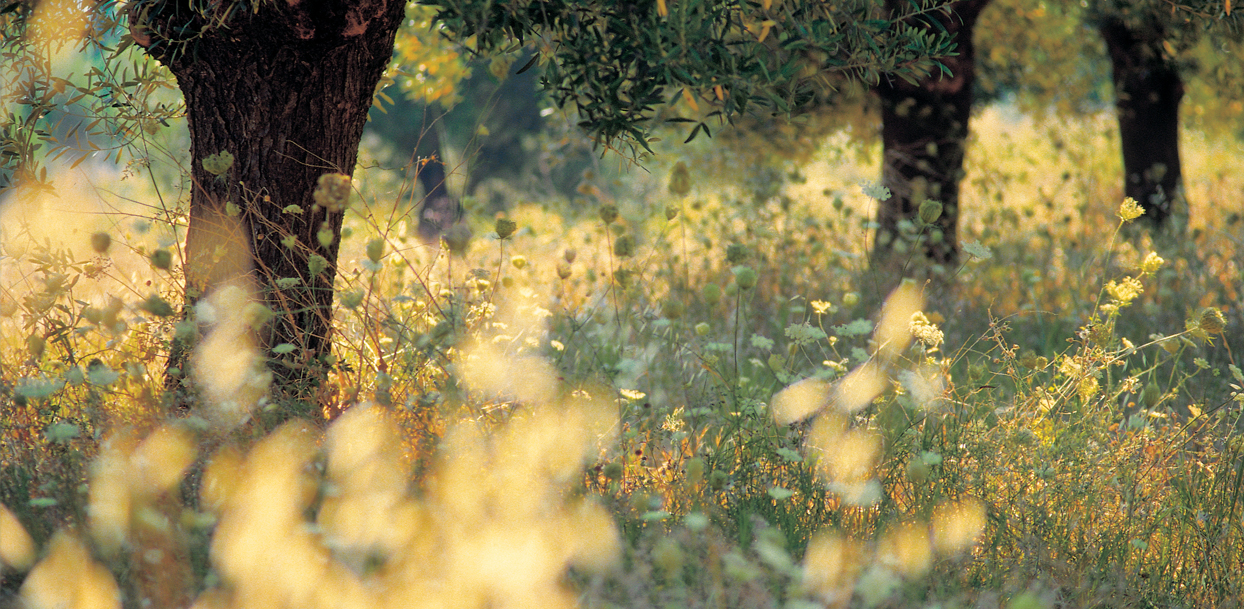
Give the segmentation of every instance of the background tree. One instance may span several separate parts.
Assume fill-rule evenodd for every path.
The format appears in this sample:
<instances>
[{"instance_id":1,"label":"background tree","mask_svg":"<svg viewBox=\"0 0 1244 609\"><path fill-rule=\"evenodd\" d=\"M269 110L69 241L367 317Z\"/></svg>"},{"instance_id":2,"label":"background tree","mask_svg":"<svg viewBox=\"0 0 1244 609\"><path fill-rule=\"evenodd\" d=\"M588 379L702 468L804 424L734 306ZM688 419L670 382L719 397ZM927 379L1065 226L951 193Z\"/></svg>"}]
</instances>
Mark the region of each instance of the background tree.
<instances>
[{"instance_id":1,"label":"background tree","mask_svg":"<svg viewBox=\"0 0 1244 609\"><path fill-rule=\"evenodd\" d=\"M386 142L387 161L394 164L410 160L409 176L417 178L424 192L419 218L419 231L424 240L439 239L440 230L461 216L456 194L474 195L486 180L503 180L512 187L539 190L535 179L541 174L539 140L547 122L542 114L546 98L538 86L539 70L513 74L534 55L529 51L487 59L463 57L431 27L429 15L427 24L403 26L395 53L395 80L401 95L372 109L368 126L372 134ZM462 175L458 193L450 193L448 174ZM438 57L457 57L453 64L429 61L436 50L445 51ZM408 14L428 13L428 7L412 6ZM451 86L442 86L441 81L453 79Z\"/></svg>"},{"instance_id":2,"label":"background tree","mask_svg":"<svg viewBox=\"0 0 1244 609\"><path fill-rule=\"evenodd\" d=\"M1240 133L1244 115L1241 60L1244 56L1237 16L1229 13L1230 3L1216 2L1163 3L1138 1L1034 4L1009 0L997 0L998 8L985 13L981 30L983 88L985 96L1016 94L1025 111L1040 113L1097 112L1113 96L1119 123L1124 170L1123 191L1147 209L1144 218L1151 228L1170 227L1178 232L1186 220L1178 137L1181 116L1194 127ZM1191 107L1181 115L1181 103L1189 92ZM1170 219L1181 218L1172 228Z\"/></svg>"},{"instance_id":3,"label":"background tree","mask_svg":"<svg viewBox=\"0 0 1244 609\"><path fill-rule=\"evenodd\" d=\"M402 150L411 150L413 155L413 173L423 188L424 196L420 209L419 232L425 240L439 239L440 231L459 217L461 211L458 200L450 194L447 176L445 148L442 141L444 111L463 100L459 85L472 75L472 68L455 46L438 33L433 8L410 3L400 34L395 40L394 63L388 81L398 83L402 94L395 112L390 114L384 105L376 105L370 115L372 124L382 136ZM385 99L392 105L394 100L385 95Z\"/></svg>"},{"instance_id":4,"label":"background tree","mask_svg":"<svg viewBox=\"0 0 1244 609\"><path fill-rule=\"evenodd\" d=\"M916 80L886 79L874 89L881 101L884 157L882 183L891 191L891 197L880 202L877 219L879 226L873 254L874 260L880 262L907 254L907 243L914 242L923 255L935 263L952 269L958 264L959 250L957 235L959 183L963 175L963 162L972 106L975 69L974 27L980 14L991 0L962 0L948 5L948 11L919 22L919 26L932 31L945 31L954 37L956 54L943 60L946 69ZM899 15L904 5L896 0L887 0L887 6L893 15Z\"/></svg>"},{"instance_id":5,"label":"background tree","mask_svg":"<svg viewBox=\"0 0 1244 609\"><path fill-rule=\"evenodd\" d=\"M1124 166L1124 194L1138 201L1146 212L1144 218L1154 229L1168 226L1173 215L1186 214L1179 148L1179 107L1185 93L1185 74L1195 72L1197 65L1180 66L1189 62L1187 55L1202 36L1216 37L1231 33L1231 24L1218 21L1220 16L1230 16L1230 2L1181 2L1174 5L1144 0L1099 0L1089 6L1088 19L1097 25L1110 56Z\"/></svg>"}]
</instances>

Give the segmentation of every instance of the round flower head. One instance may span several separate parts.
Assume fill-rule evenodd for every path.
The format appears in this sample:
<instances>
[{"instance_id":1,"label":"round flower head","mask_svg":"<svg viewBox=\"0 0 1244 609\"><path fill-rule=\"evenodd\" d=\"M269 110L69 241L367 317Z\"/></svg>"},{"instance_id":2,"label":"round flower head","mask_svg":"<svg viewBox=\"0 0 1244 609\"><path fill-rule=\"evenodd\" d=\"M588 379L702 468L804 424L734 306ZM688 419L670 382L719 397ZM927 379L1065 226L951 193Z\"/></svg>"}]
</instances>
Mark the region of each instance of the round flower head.
<instances>
[{"instance_id":1,"label":"round flower head","mask_svg":"<svg viewBox=\"0 0 1244 609\"><path fill-rule=\"evenodd\" d=\"M1126 223L1136 219L1145 213L1143 208L1139 205L1135 199L1128 197L1122 202L1117 215Z\"/></svg>"}]
</instances>

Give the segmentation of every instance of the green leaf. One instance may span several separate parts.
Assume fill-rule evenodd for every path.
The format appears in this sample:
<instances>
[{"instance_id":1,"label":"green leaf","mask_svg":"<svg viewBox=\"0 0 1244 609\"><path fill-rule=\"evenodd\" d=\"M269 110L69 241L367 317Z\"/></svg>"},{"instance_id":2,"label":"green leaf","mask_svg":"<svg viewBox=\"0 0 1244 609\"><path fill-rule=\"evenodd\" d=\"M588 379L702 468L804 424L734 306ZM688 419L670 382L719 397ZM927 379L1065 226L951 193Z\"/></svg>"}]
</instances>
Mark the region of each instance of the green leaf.
<instances>
[{"instance_id":1,"label":"green leaf","mask_svg":"<svg viewBox=\"0 0 1244 609\"><path fill-rule=\"evenodd\" d=\"M27 379L23 381L16 387L15 392L22 397L29 399L40 399L48 397L52 395L64 387L65 382L64 379L40 377L42 378Z\"/></svg>"},{"instance_id":2,"label":"green leaf","mask_svg":"<svg viewBox=\"0 0 1244 609\"><path fill-rule=\"evenodd\" d=\"M119 372L105 365L100 364L89 367L87 373L87 379L92 385L101 387L110 385L118 380L121 377Z\"/></svg>"},{"instance_id":3,"label":"green leaf","mask_svg":"<svg viewBox=\"0 0 1244 609\"><path fill-rule=\"evenodd\" d=\"M63 444L79 436L80 430L78 426L70 423L61 422L50 425L45 431L45 435L48 441L54 443Z\"/></svg>"},{"instance_id":4,"label":"green leaf","mask_svg":"<svg viewBox=\"0 0 1244 609\"><path fill-rule=\"evenodd\" d=\"M865 335L873 331L874 328L873 323L865 319L856 319L848 324L836 326L832 329L841 336L856 336Z\"/></svg>"},{"instance_id":5,"label":"green leaf","mask_svg":"<svg viewBox=\"0 0 1244 609\"><path fill-rule=\"evenodd\" d=\"M791 462L803 462L803 457L797 452L788 448L778 448L775 452L785 460Z\"/></svg>"},{"instance_id":6,"label":"green leaf","mask_svg":"<svg viewBox=\"0 0 1244 609\"><path fill-rule=\"evenodd\" d=\"M794 492L788 489L778 486L776 486L769 489L767 492L772 498L778 501L782 501L793 496Z\"/></svg>"}]
</instances>

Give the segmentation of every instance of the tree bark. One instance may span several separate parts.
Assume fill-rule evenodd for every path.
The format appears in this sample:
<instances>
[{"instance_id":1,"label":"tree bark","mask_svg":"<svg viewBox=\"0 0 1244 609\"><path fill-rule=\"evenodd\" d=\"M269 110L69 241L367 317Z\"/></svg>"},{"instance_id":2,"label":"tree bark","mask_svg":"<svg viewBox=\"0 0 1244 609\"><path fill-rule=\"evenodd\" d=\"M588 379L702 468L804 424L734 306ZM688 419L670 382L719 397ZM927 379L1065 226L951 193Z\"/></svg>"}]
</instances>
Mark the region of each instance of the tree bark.
<instances>
[{"instance_id":1,"label":"tree bark","mask_svg":"<svg viewBox=\"0 0 1244 609\"><path fill-rule=\"evenodd\" d=\"M1179 149L1179 108L1184 89L1177 67L1164 56L1163 33L1158 27L1134 29L1117 16L1108 15L1101 19L1099 30L1107 46L1111 61L1124 166L1124 193L1138 202L1145 211L1143 218L1154 230L1166 226L1171 216L1182 211L1185 206Z\"/></svg>"},{"instance_id":2,"label":"tree bark","mask_svg":"<svg viewBox=\"0 0 1244 609\"><path fill-rule=\"evenodd\" d=\"M990 0L964 0L950 5L948 13L933 15L955 38L957 55L942 59L951 74L934 73L913 83L893 78L874 88L882 105L882 134L884 154L882 182L891 192L891 198L879 204L877 219L879 226L873 250L873 264L883 266L910 257L912 247L917 248L917 255L952 269L960 260L957 233L959 183L963 175L963 161L972 101L972 89L975 76L972 34L975 21ZM927 198L943 204L942 214L931 226L920 230L919 207ZM898 0L886 0L887 7L893 15L906 5Z\"/></svg>"},{"instance_id":3,"label":"tree bark","mask_svg":"<svg viewBox=\"0 0 1244 609\"><path fill-rule=\"evenodd\" d=\"M140 0L130 6L131 30L137 42L172 71L184 95L191 139L193 189L185 250L186 302L192 303L218 286L242 277L250 277L275 315L260 335L274 379L274 392L286 397L309 398L324 375L331 346L333 287L343 214L315 205L313 194L321 174L352 174L367 113L377 83L390 59L405 3L399 0L295 0L244 5L239 3L204 5L186 0ZM208 171L203 162L222 151L231 154L234 160L220 176ZM185 369L186 345L174 345L170 365ZM307 267L313 256L323 256L329 266L313 276ZM277 355L272 347L291 344L294 351ZM324 230L331 238L320 241Z\"/></svg>"}]
</instances>

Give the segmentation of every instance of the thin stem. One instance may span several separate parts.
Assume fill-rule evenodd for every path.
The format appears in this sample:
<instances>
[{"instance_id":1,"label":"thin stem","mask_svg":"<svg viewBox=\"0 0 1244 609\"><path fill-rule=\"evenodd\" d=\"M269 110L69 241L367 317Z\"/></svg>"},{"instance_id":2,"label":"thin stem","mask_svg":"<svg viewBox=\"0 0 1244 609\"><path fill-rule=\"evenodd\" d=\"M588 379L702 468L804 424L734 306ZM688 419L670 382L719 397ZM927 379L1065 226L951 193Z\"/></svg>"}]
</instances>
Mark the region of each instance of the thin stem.
<instances>
[{"instance_id":1,"label":"thin stem","mask_svg":"<svg viewBox=\"0 0 1244 609\"><path fill-rule=\"evenodd\" d=\"M621 324L620 305L618 293L619 285L615 276L616 272L614 265L614 261L612 241L612 236L610 228L610 223L606 223L605 228L607 247L607 254L609 258L609 274L610 290L615 310L615 319L616 329L620 336L621 328Z\"/></svg>"},{"instance_id":2,"label":"thin stem","mask_svg":"<svg viewBox=\"0 0 1244 609\"><path fill-rule=\"evenodd\" d=\"M495 297L497 286L500 282L502 269L504 265L504 239L499 239L499 261L497 270L493 284L491 293L489 298L489 302L495 302Z\"/></svg>"},{"instance_id":3,"label":"thin stem","mask_svg":"<svg viewBox=\"0 0 1244 609\"><path fill-rule=\"evenodd\" d=\"M741 315L743 290L740 288L736 293L736 303L733 342L733 349L734 371L732 386L732 392L734 395L736 408L738 403L737 398L737 390L739 382L739 331L741 323Z\"/></svg>"}]
</instances>

